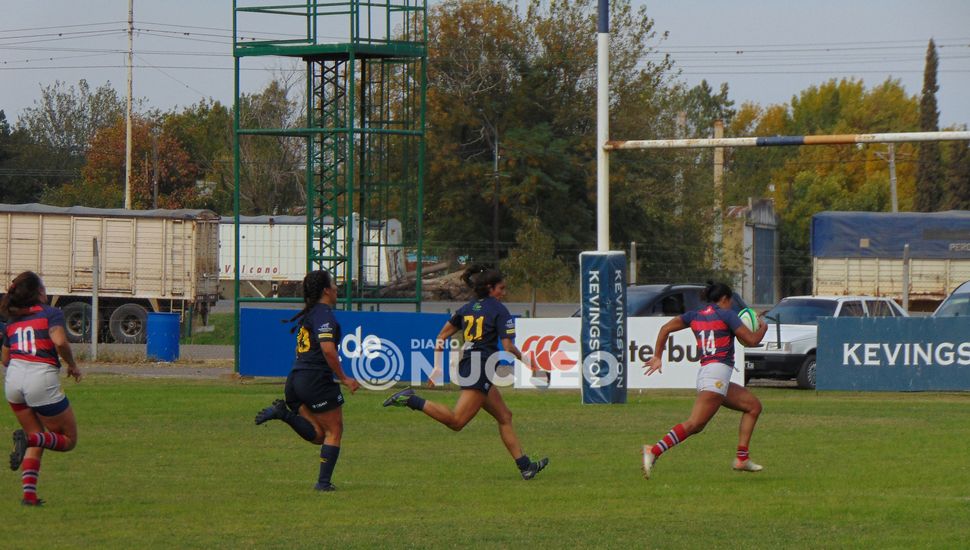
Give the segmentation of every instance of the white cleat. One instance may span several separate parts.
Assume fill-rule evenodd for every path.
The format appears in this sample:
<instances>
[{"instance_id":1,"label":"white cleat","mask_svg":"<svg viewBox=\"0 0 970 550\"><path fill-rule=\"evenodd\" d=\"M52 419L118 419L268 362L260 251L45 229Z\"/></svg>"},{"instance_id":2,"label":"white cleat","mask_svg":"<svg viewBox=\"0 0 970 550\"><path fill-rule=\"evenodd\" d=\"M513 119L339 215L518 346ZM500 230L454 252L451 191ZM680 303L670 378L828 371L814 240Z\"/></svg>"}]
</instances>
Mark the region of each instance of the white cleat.
<instances>
[{"instance_id":1,"label":"white cleat","mask_svg":"<svg viewBox=\"0 0 970 550\"><path fill-rule=\"evenodd\" d=\"M651 452L651 446L645 445L642 448L642 470L645 480L650 478L651 471L657 457Z\"/></svg>"},{"instance_id":2,"label":"white cleat","mask_svg":"<svg viewBox=\"0 0 970 550\"><path fill-rule=\"evenodd\" d=\"M752 460L748 459L742 462L736 459L735 460L733 466L734 470L738 471L757 472L763 470L762 466L753 462Z\"/></svg>"}]
</instances>

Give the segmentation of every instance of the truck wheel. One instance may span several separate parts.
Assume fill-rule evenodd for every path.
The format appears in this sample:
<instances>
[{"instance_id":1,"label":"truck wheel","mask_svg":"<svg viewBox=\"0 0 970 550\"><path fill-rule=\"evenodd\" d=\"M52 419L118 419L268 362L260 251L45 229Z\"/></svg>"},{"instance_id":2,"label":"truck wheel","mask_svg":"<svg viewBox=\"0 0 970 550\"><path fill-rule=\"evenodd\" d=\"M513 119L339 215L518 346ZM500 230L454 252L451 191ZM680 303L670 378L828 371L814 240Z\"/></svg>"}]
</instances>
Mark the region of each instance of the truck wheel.
<instances>
[{"instance_id":1,"label":"truck wheel","mask_svg":"<svg viewBox=\"0 0 970 550\"><path fill-rule=\"evenodd\" d=\"M139 305L130 303L121 305L111 313L109 325L110 332L115 342L127 344L137 344L146 342L146 328L147 312L145 308Z\"/></svg>"},{"instance_id":2,"label":"truck wheel","mask_svg":"<svg viewBox=\"0 0 970 550\"><path fill-rule=\"evenodd\" d=\"M806 389L815 389L816 385L816 356L813 354L809 354L806 358L798 372L796 380L799 388Z\"/></svg>"},{"instance_id":3,"label":"truck wheel","mask_svg":"<svg viewBox=\"0 0 970 550\"><path fill-rule=\"evenodd\" d=\"M90 341L92 330L92 309L91 305L83 302L72 302L61 308L65 318L65 329L69 342L76 343Z\"/></svg>"}]
</instances>

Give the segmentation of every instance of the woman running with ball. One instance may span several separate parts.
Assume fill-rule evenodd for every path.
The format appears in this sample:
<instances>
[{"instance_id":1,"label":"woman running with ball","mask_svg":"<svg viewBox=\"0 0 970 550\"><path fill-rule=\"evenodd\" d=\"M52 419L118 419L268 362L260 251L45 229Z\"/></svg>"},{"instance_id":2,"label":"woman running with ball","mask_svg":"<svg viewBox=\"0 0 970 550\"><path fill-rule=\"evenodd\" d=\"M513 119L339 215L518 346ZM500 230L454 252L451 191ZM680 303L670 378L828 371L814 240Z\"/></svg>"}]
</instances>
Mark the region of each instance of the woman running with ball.
<instances>
[{"instance_id":1,"label":"woman running with ball","mask_svg":"<svg viewBox=\"0 0 970 550\"><path fill-rule=\"evenodd\" d=\"M669 321L661 329L656 340L654 356L644 365L648 375L661 370L664 347L670 334L689 327L694 333L702 355L697 380L697 396L689 418L674 427L652 447L644 445L642 466L644 475L648 480L655 462L661 455L693 434L701 432L721 406L742 412L737 451L733 466L735 470L753 472L761 471L763 467L755 463L748 457L748 448L754 428L762 409L760 401L745 387L729 382L734 367L734 336L746 346L758 346L766 333L767 326L762 320L754 332L744 325L731 307L733 292L726 284L709 283L703 295L710 304L700 310L688 312Z\"/></svg>"}]
</instances>

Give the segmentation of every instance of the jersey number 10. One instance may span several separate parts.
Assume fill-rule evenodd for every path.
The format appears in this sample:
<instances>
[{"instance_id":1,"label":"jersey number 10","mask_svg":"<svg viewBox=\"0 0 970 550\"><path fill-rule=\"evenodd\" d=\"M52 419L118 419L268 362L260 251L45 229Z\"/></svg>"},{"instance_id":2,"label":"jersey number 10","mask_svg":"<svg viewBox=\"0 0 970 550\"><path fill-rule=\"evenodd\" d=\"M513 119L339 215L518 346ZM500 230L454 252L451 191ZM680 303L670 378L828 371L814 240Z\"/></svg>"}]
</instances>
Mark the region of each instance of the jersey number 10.
<instances>
[{"instance_id":1,"label":"jersey number 10","mask_svg":"<svg viewBox=\"0 0 970 550\"><path fill-rule=\"evenodd\" d=\"M37 355L37 350L35 334L33 327L18 327L15 331L17 338L18 346L18 350L31 355Z\"/></svg>"}]
</instances>

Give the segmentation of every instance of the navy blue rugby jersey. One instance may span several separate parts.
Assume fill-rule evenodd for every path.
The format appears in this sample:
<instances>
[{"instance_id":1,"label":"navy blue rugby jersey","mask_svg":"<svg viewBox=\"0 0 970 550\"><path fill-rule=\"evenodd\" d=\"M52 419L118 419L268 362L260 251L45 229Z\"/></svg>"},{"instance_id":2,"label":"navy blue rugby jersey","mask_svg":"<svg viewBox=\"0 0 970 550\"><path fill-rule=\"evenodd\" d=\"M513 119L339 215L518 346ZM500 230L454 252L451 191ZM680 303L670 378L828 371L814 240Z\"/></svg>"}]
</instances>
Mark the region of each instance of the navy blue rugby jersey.
<instances>
[{"instance_id":1,"label":"navy blue rugby jersey","mask_svg":"<svg viewBox=\"0 0 970 550\"><path fill-rule=\"evenodd\" d=\"M16 318L10 321L5 328L3 346L10 348L10 359L20 359L26 361L38 363L45 363L59 368L60 364L57 352L50 336L49 329L56 326L65 327L65 320L63 314L59 309L44 304L30 307L26 316Z\"/></svg>"},{"instance_id":2,"label":"navy blue rugby jersey","mask_svg":"<svg viewBox=\"0 0 970 550\"><path fill-rule=\"evenodd\" d=\"M473 352L480 352L488 355L501 350L500 339L509 338L515 340L515 329L514 320L506 307L498 300L492 297L472 301L460 307L449 321L454 326L462 330L465 342L463 357L467 357Z\"/></svg>"},{"instance_id":3,"label":"navy blue rugby jersey","mask_svg":"<svg viewBox=\"0 0 970 550\"><path fill-rule=\"evenodd\" d=\"M293 365L293 370L321 369L332 375L332 370L328 364L320 347L321 343L332 342L339 348L342 337L342 331L331 307L326 304L318 303L302 318L297 334L296 358Z\"/></svg>"},{"instance_id":4,"label":"navy blue rugby jersey","mask_svg":"<svg viewBox=\"0 0 970 550\"><path fill-rule=\"evenodd\" d=\"M702 355L700 362L702 366L711 363L717 362L734 367L734 336L737 329L741 326L741 321L736 312L731 309L721 309L713 303L699 310L688 312L680 316L681 320L690 327L696 337L698 346Z\"/></svg>"}]
</instances>

